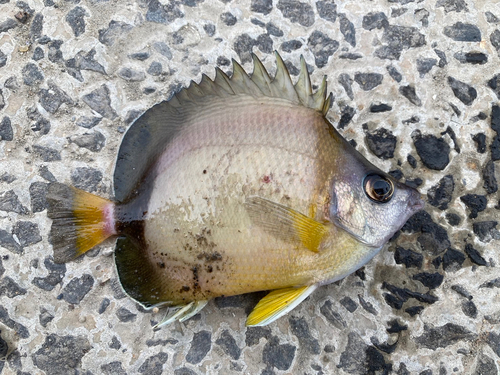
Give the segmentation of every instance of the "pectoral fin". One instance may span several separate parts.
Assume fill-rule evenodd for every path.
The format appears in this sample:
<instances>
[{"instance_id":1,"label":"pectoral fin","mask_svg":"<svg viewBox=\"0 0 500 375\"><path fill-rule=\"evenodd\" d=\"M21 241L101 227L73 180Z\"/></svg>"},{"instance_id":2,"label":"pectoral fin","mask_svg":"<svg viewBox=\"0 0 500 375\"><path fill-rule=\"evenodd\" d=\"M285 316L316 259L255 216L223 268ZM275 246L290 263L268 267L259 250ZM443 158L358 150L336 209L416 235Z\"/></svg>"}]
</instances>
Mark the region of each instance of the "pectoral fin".
<instances>
[{"instance_id":1,"label":"pectoral fin","mask_svg":"<svg viewBox=\"0 0 500 375\"><path fill-rule=\"evenodd\" d=\"M247 326L264 326L284 315L293 309L305 299L315 290L316 290L319 285L315 284L310 286L305 286L296 288L294 287L276 290L271 292L260 301L248 317L246 323Z\"/></svg>"},{"instance_id":2,"label":"pectoral fin","mask_svg":"<svg viewBox=\"0 0 500 375\"><path fill-rule=\"evenodd\" d=\"M308 249L314 252L318 252L323 238L328 230L325 225L299 212L287 207L260 197L249 197L246 202L247 211L253 222L263 228L267 231L285 240L298 242Z\"/></svg>"}]
</instances>

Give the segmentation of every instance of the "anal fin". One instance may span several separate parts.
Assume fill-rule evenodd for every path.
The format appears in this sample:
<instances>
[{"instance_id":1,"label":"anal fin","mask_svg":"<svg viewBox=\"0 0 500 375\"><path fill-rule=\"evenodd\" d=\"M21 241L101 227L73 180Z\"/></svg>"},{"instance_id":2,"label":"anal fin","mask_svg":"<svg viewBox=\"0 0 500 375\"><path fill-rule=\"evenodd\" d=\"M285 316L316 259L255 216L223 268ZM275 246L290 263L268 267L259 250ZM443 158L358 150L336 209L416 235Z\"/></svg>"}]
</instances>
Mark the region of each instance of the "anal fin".
<instances>
[{"instance_id":1,"label":"anal fin","mask_svg":"<svg viewBox=\"0 0 500 375\"><path fill-rule=\"evenodd\" d=\"M286 314L297 306L313 292L317 289L318 285L315 284L310 286L296 287L298 288L293 287L272 291L260 301L248 317L246 323L247 326L265 326Z\"/></svg>"},{"instance_id":2,"label":"anal fin","mask_svg":"<svg viewBox=\"0 0 500 375\"><path fill-rule=\"evenodd\" d=\"M207 300L202 300L198 301L193 301L188 304L184 306L176 306L170 307L167 313L161 322L152 328L159 328L172 323L176 321L183 322L188 319L195 315L205 307L208 302Z\"/></svg>"}]
</instances>

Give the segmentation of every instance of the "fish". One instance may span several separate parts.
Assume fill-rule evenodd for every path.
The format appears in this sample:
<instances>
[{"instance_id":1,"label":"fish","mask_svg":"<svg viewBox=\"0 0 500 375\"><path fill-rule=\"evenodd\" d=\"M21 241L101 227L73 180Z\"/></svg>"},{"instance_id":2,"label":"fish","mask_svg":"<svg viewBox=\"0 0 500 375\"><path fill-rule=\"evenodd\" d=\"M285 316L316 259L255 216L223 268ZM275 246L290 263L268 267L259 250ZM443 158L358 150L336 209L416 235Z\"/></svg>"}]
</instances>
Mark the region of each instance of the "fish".
<instances>
[{"instance_id":1,"label":"fish","mask_svg":"<svg viewBox=\"0 0 500 375\"><path fill-rule=\"evenodd\" d=\"M318 288L343 278L360 268L373 258L414 213L423 208L423 201L417 190L398 181L372 164L341 136L326 117L332 102L332 94L327 95L326 76L314 93L304 56L300 58L300 73L295 85L280 55L276 52L276 72L273 79L257 56L252 54L254 70L250 75L234 59L231 78L217 67L213 80L204 74L199 83L192 82L169 100L157 104L144 112L125 133L118 152L113 179L114 197L107 199L59 182L50 183L47 194L48 216L52 221L49 239L54 251L54 260L59 263L71 261L109 238L116 238L114 261L121 286L128 296L147 309L167 307L167 313L158 326L185 321L199 312L211 299L260 291L270 291L255 307L246 320L246 326L261 326L269 324L292 310Z\"/></svg>"}]
</instances>

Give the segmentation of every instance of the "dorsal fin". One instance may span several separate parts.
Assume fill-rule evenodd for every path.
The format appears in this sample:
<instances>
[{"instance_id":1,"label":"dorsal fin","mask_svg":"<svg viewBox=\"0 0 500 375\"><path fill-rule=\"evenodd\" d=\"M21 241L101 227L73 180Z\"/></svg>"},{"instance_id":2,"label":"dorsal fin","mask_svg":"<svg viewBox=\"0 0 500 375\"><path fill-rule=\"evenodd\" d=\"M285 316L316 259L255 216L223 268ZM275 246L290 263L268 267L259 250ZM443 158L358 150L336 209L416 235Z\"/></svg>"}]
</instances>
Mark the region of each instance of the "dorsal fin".
<instances>
[{"instance_id":1,"label":"dorsal fin","mask_svg":"<svg viewBox=\"0 0 500 375\"><path fill-rule=\"evenodd\" d=\"M301 55L300 72L297 84L293 84L285 64L279 54L275 52L277 67L275 77L271 79L266 69L256 55L252 55L255 67L250 77L241 66L233 59L233 74L231 79L217 67L213 81L204 74L199 84L192 82L188 88L183 89L166 102L159 103L143 113L128 130L121 143L115 168L114 179L115 199L119 202L126 201L135 195L142 180L155 161L158 155L183 127L191 116L196 116L212 98L225 98L236 95L246 95L258 98L263 97L280 98L302 106L316 110L326 116L333 96L327 96L326 78L324 78L316 93L312 94L312 88L305 60Z\"/></svg>"}]
</instances>

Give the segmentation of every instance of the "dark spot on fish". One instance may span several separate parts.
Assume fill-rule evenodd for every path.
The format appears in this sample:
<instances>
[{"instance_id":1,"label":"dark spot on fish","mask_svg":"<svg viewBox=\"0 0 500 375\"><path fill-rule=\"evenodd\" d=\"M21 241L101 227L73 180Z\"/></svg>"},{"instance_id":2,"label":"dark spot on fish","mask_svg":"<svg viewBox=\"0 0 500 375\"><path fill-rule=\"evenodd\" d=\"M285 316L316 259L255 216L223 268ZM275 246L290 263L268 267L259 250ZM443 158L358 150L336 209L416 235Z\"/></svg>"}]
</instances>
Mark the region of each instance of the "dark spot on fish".
<instances>
[{"instance_id":1,"label":"dark spot on fish","mask_svg":"<svg viewBox=\"0 0 500 375\"><path fill-rule=\"evenodd\" d=\"M158 267L163 269L164 267L165 269L165 263L163 262L157 262Z\"/></svg>"},{"instance_id":2,"label":"dark spot on fish","mask_svg":"<svg viewBox=\"0 0 500 375\"><path fill-rule=\"evenodd\" d=\"M201 260L202 259L204 258L207 262L211 262L220 261L222 260L222 256L220 253L216 252L212 253L202 253L197 256L197 258Z\"/></svg>"},{"instance_id":3,"label":"dark spot on fish","mask_svg":"<svg viewBox=\"0 0 500 375\"><path fill-rule=\"evenodd\" d=\"M178 228L174 228L174 231L173 229L174 233L177 233L181 230Z\"/></svg>"},{"instance_id":4,"label":"dark spot on fish","mask_svg":"<svg viewBox=\"0 0 500 375\"><path fill-rule=\"evenodd\" d=\"M199 281L198 266L195 266L191 268L191 269L193 273L193 286L195 293L197 290L198 292L200 288L199 284Z\"/></svg>"},{"instance_id":5,"label":"dark spot on fish","mask_svg":"<svg viewBox=\"0 0 500 375\"><path fill-rule=\"evenodd\" d=\"M271 177L267 175L265 175L262 180L263 180L264 183L270 183L271 181Z\"/></svg>"},{"instance_id":6,"label":"dark spot on fish","mask_svg":"<svg viewBox=\"0 0 500 375\"><path fill-rule=\"evenodd\" d=\"M203 171L203 174L206 174L207 172L207 170L205 168Z\"/></svg>"},{"instance_id":7,"label":"dark spot on fish","mask_svg":"<svg viewBox=\"0 0 500 375\"><path fill-rule=\"evenodd\" d=\"M183 292L188 292L190 289L190 287L186 285L184 286L182 286L180 290L181 294Z\"/></svg>"},{"instance_id":8,"label":"dark spot on fish","mask_svg":"<svg viewBox=\"0 0 500 375\"><path fill-rule=\"evenodd\" d=\"M212 273L213 271L213 267L210 265L209 264L206 268L208 273Z\"/></svg>"}]
</instances>

